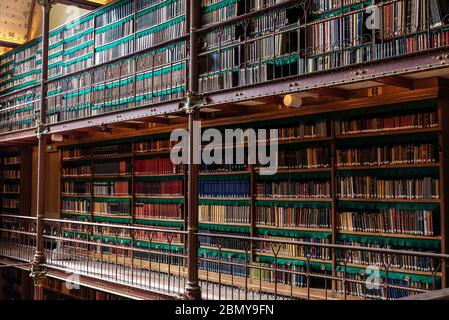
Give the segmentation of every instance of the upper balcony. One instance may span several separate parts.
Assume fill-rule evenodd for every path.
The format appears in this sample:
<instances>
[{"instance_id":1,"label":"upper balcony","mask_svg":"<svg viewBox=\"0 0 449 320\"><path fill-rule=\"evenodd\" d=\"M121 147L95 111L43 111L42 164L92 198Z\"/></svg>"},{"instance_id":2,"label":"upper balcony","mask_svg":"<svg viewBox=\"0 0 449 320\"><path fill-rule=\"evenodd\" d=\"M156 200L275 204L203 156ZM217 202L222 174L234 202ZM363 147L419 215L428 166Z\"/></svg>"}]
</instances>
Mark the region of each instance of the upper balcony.
<instances>
[{"instance_id":1,"label":"upper balcony","mask_svg":"<svg viewBox=\"0 0 449 320\"><path fill-rule=\"evenodd\" d=\"M370 1L357 0L345 1L343 7L339 1L297 0L267 1L264 7L258 1L237 0L233 1L217 1L201 9L202 27L198 30L199 36L197 64L199 92L210 97L210 105L221 105L325 87L333 87L333 93L342 94L356 82L398 83L402 86L410 84L410 79L429 77L429 71L449 68L449 10L435 1L419 1L419 6L412 6L410 0ZM52 133L122 121L156 117L178 112L179 103L190 86L188 82L190 64L188 35L190 13L185 1L139 1L121 0L86 15L51 32L50 37L47 93L47 125ZM34 137L39 115L41 91L42 40L37 39L0 57L0 141L7 141ZM446 70L437 75L448 74Z\"/></svg>"}]
</instances>

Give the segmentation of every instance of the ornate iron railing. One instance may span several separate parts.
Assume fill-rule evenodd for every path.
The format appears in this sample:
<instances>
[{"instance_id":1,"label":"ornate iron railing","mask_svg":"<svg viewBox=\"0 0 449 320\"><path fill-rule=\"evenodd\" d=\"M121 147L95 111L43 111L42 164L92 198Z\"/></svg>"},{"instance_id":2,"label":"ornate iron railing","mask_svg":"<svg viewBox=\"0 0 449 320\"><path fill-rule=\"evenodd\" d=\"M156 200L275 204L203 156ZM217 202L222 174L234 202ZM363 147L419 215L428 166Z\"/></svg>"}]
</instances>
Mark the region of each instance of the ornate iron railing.
<instances>
[{"instance_id":1,"label":"ornate iron railing","mask_svg":"<svg viewBox=\"0 0 449 320\"><path fill-rule=\"evenodd\" d=\"M188 261L187 253L189 246L186 242L186 231L52 219L45 219L43 236L47 269L53 269L103 280L125 287L132 287L173 296L180 298L184 296L188 267L198 268L203 299L225 300L286 299L398 299L403 297L430 292L441 289L449 256L434 253L315 243L304 241L203 233L198 233L200 244L198 261ZM29 262L33 259L36 243L36 219L29 217L0 215L0 256L22 262ZM239 249L234 248L238 241Z\"/></svg>"}]
</instances>

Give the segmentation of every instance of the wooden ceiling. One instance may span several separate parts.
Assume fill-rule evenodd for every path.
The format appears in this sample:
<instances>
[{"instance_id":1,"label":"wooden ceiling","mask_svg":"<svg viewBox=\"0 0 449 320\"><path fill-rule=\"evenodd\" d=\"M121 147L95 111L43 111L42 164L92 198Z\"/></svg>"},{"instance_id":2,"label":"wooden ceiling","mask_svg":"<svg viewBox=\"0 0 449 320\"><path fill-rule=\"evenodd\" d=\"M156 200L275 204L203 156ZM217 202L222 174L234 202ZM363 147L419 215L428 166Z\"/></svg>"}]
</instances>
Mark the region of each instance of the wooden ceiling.
<instances>
[{"instance_id":1,"label":"wooden ceiling","mask_svg":"<svg viewBox=\"0 0 449 320\"><path fill-rule=\"evenodd\" d=\"M40 11L38 7L37 0L0 0L0 55L8 51L17 46L26 42L34 37L34 33L32 29L33 20L40 19ZM85 9L90 10L94 9L100 5L104 5L112 0L57 0L57 2L67 6L76 6Z\"/></svg>"}]
</instances>

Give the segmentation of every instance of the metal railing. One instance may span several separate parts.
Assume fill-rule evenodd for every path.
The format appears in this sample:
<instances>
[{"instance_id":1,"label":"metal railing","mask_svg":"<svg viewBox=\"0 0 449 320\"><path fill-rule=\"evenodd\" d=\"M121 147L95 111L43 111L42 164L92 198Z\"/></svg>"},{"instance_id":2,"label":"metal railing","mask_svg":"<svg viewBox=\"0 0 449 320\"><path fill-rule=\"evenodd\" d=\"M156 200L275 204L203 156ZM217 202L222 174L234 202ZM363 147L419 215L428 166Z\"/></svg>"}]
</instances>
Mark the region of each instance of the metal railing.
<instances>
[{"instance_id":1,"label":"metal railing","mask_svg":"<svg viewBox=\"0 0 449 320\"><path fill-rule=\"evenodd\" d=\"M295 239L291 240L206 233L199 232L200 245L198 261L188 263L186 236L187 231L67 220L44 219L44 232L43 236L47 268L104 280L125 287L132 287L173 296L180 298L184 295L188 268L191 265L198 269L203 299L224 300L331 299L397 299L441 289L449 256L434 253L318 243ZM22 262L28 262L33 259L36 243L36 219L31 217L0 215L0 256Z\"/></svg>"}]
</instances>

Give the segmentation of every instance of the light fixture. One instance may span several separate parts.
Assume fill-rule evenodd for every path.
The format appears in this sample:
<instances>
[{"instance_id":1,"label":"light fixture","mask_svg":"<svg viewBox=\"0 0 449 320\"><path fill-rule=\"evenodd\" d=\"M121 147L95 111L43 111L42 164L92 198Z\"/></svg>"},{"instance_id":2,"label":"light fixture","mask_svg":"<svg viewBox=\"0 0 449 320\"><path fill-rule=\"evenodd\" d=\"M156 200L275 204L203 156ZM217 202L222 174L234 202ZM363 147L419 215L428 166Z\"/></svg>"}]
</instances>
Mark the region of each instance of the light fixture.
<instances>
[{"instance_id":1,"label":"light fixture","mask_svg":"<svg viewBox=\"0 0 449 320\"><path fill-rule=\"evenodd\" d=\"M54 142L62 142L63 140L63 135L59 134L52 134L51 137L51 141Z\"/></svg>"},{"instance_id":2,"label":"light fixture","mask_svg":"<svg viewBox=\"0 0 449 320\"><path fill-rule=\"evenodd\" d=\"M297 108L302 106L303 102L302 98L300 94L289 94L284 97L283 102L286 107L293 108Z\"/></svg>"}]
</instances>

